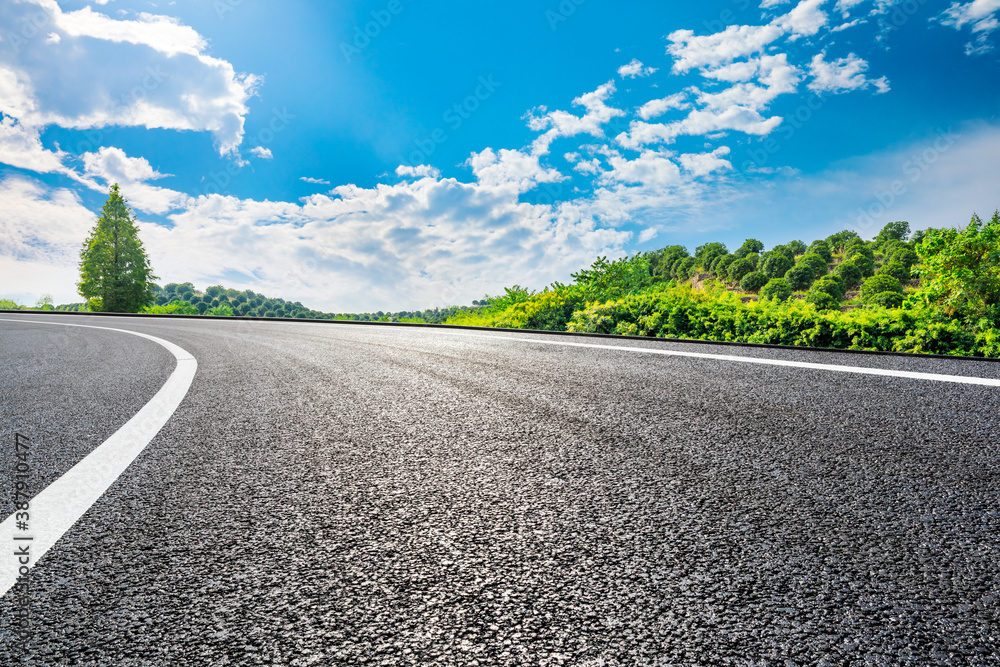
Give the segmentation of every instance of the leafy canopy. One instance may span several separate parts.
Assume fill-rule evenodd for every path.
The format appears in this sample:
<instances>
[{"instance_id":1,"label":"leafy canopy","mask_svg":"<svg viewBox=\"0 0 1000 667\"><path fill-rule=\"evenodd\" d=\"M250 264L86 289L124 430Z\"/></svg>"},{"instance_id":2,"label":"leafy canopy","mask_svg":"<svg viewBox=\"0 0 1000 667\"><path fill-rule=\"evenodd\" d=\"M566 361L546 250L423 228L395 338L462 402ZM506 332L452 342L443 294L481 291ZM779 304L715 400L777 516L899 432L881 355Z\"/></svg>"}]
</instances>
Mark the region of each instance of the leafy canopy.
<instances>
[{"instance_id":1,"label":"leafy canopy","mask_svg":"<svg viewBox=\"0 0 1000 667\"><path fill-rule=\"evenodd\" d=\"M84 244L80 254L80 280L78 284L78 293L88 300L88 305L92 311L136 313L155 302L152 268L139 237L134 218L116 183L111 187L108 199L102 208L100 217Z\"/></svg>"}]
</instances>

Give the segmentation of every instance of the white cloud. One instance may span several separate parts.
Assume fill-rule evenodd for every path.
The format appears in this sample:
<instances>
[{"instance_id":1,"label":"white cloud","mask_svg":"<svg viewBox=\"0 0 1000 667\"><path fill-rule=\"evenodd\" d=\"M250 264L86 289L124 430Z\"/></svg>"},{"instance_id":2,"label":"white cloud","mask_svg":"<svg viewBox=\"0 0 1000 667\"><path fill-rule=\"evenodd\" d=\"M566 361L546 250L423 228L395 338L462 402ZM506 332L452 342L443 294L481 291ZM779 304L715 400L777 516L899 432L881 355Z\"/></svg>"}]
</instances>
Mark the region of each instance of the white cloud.
<instances>
[{"instance_id":1,"label":"white cloud","mask_svg":"<svg viewBox=\"0 0 1000 667\"><path fill-rule=\"evenodd\" d=\"M310 177L300 177L300 180L307 183L314 184L326 185L330 185L330 182L326 180Z\"/></svg>"},{"instance_id":2,"label":"white cloud","mask_svg":"<svg viewBox=\"0 0 1000 667\"><path fill-rule=\"evenodd\" d=\"M273 154L271 150L267 148L260 146L256 146L250 150L250 153L258 157L259 158L269 160L273 159Z\"/></svg>"},{"instance_id":3,"label":"white cloud","mask_svg":"<svg viewBox=\"0 0 1000 667\"><path fill-rule=\"evenodd\" d=\"M624 111L608 106L606 102L616 91L614 83L609 82L600 86L594 91L583 95L573 100L573 104L585 108L584 116L577 116L561 110L545 112L541 116L529 115L528 126L535 131L547 130L532 143L532 154L543 155L548 152L550 145L556 138L587 134L596 137L604 137L602 126L614 118L625 115Z\"/></svg>"},{"instance_id":4,"label":"white cloud","mask_svg":"<svg viewBox=\"0 0 1000 667\"><path fill-rule=\"evenodd\" d=\"M838 93L865 88L874 85L878 94L890 90L888 80L884 77L874 80L868 79L865 74L868 68L868 62L851 53L846 57L827 62L824 53L819 53L813 57L810 66L810 74L813 80L808 84L808 88L816 92L829 92Z\"/></svg>"},{"instance_id":5,"label":"white cloud","mask_svg":"<svg viewBox=\"0 0 1000 667\"><path fill-rule=\"evenodd\" d=\"M426 165L411 166L403 165L399 165L396 170L397 176L422 178L427 177L436 179L440 177L440 171L432 166Z\"/></svg>"},{"instance_id":6,"label":"white cloud","mask_svg":"<svg viewBox=\"0 0 1000 667\"><path fill-rule=\"evenodd\" d=\"M82 157L84 164L84 173L88 176L101 178L109 183L117 182L122 183L131 183L159 179L165 176L156 171L145 158L132 158L127 156L123 150L113 147L102 147L95 153L85 153Z\"/></svg>"},{"instance_id":7,"label":"white cloud","mask_svg":"<svg viewBox=\"0 0 1000 667\"><path fill-rule=\"evenodd\" d=\"M538 155L526 153L519 150L501 149L495 152L492 148L487 148L478 153L473 153L468 162L479 183L487 188L514 189L517 193L527 192L540 183L549 183L562 181L566 178L555 169L541 166Z\"/></svg>"},{"instance_id":8,"label":"white cloud","mask_svg":"<svg viewBox=\"0 0 1000 667\"><path fill-rule=\"evenodd\" d=\"M82 205L76 193L66 189L49 190L36 180L13 175L0 182L0 199L3 203L4 215L0 217L0 257L35 262L49 262L55 266L75 266L81 246L97 216ZM9 286L16 273L6 273L4 283Z\"/></svg>"},{"instance_id":9,"label":"white cloud","mask_svg":"<svg viewBox=\"0 0 1000 667\"><path fill-rule=\"evenodd\" d=\"M815 35L819 30L828 24L828 16L820 9L827 0L803 0L788 13L776 19L775 23L780 26L791 34L791 40L799 37Z\"/></svg>"},{"instance_id":10,"label":"white cloud","mask_svg":"<svg viewBox=\"0 0 1000 667\"><path fill-rule=\"evenodd\" d=\"M673 67L674 73L684 73L696 68L715 66L731 62L738 58L749 56L759 53L784 34L784 29L776 25L755 26L747 25L731 25L722 32L703 36L696 36L692 30L677 30L668 35L669 44L667 51L675 60Z\"/></svg>"},{"instance_id":11,"label":"white cloud","mask_svg":"<svg viewBox=\"0 0 1000 667\"><path fill-rule=\"evenodd\" d=\"M950 6L939 18L943 24L953 27L957 30L961 30L964 26L969 25L976 39L966 44L966 54L971 55L979 55L990 51L995 47L989 40L991 34L1000 27L1000 20L996 17L1000 10L1000 0L974 0L970 2L953 2Z\"/></svg>"},{"instance_id":12,"label":"white cloud","mask_svg":"<svg viewBox=\"0 0 1000 667\"><path fill-rule=\"evenodd\" d=\"M65 13L54 0L27 0L0 3L0 24L12 26L26 25L28 21L42 21L50 31L48 39L22 37L18 32L8 34L8 48L0 50L0 111L17 118L24 125L38 127L53 124L68 128L83 129L116 125L212 132L222 154L234 153L242 140L247 101L260 79L254 76L237 74L230 63L205 54L206 41L193 29L169 17L140 14L137 20L117 20L87 8Z\"/></svg>"},{"instance_id":13,"label":"white cloud","mask_svg":"<svg viewBox=\"0 0 1000 667\"><path fill-rule=\"evenodd\" d=\"M727 160L722 157L730 154L730 148L723 146L711 152L695 154L681 154L678 159L682 167L688 172L697 177L705 176L718 171L727 171L732 169L732 164Z\"/></svg>"},{"instance_id":14,"label":"white cloud","mask_svg":"<svg viewBox=\"0 0 1000 667\"><path fill-rule=\"evenodd\" d=\"M662 115L671 109L683 110L691 108L691 104L687 100L687 93L680 92L664 98L648 101L639 108L637 114L644 120L648 120Z\"/></svg>"},{"instance_id":15,"label":"white cloud","mask_svg":"<svg viewBox=\"0 0 1000 667\"><path fill-rule=\"evenodd\" d=\"M658 68L650 67L645 67L642 62L637 59L633 59L630 63L622 66L618 69L618 74L623 78L627 78L646 77L656 72Z\"/></svg>"},{"instance_id":16,"label":"white cloud","mask_svg":"<svg viewBox=\"0 0 1000 667\"><path fill-rule=\"evenodd\" d=\"M0 162L19 168L42 173L59 172L65 171L62 161L65 153L49 151L43 147L36 129L24 126L8 116L0 118Z\"/></svg>"}]
</instances>

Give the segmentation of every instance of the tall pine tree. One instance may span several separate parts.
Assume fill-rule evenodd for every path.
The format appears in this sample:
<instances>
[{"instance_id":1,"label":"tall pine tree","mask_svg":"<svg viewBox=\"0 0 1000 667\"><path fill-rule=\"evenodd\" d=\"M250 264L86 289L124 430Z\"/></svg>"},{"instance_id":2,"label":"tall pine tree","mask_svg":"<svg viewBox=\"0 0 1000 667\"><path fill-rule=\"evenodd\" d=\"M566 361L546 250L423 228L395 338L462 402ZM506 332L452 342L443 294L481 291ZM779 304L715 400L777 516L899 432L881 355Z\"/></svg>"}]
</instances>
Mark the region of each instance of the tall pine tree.
<instances>
[{"instance_id":1,"label":"tall pine tree","mask_svg":"<svg viewBox=\"0 0 1000 667\"><path fill-rule=\"evenodd\" d=\"M85 242L80 255L80 280L78 284L78 293L87 299L90 310L108 312L137 312L154 302L152 267L139 238L135 220L116 183L110 190L108 200L104 205L96 225Z\"/></svg>"}]
</instances>

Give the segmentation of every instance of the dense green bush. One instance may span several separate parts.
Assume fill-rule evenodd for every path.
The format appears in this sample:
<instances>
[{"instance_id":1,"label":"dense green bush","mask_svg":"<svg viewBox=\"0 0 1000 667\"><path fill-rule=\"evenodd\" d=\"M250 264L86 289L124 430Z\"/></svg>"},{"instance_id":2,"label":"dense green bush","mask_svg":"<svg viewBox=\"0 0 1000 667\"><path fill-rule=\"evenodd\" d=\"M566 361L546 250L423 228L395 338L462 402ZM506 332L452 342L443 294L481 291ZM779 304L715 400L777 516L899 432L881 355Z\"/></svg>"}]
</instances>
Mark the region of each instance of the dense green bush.
<instances>
[{"instance_id":1,"label":"dense green bush","mask_svg":"<svg viewBox=\"0 0 1000 667\"><path fill-rule=\"evenodd\" d=\"M737 258L743 258L750 254L758 254L764 250L764 244L760 241L756 239L748 239L732 254Z\"/></svg>"},{"instance_id":2,"label":"dense green bush","mask_svg":"<svg viewBox=\"0 0 1000 667\"><path fill-rule=\"evenodd\" d=\"M812 243L807 250L807 253L814 253L820 255L826 263L832 262L832 252L828 243L823 240L817 240Z\"/></svg>"},{"instance_id":3,"label":"dense green bush","mask_svg":"<svg viewBox=\"0 0 1000 667\"><path fill-rule=\"evenodd\" d=\"M714 261L711 270L716 276L723 280L727 279L727 271L730 265L734 262L735 258L732 254L727 254L719 257Z\"/></svg>"},{"instance_id":4,"label":"dense green bush","mask_svg":"<svg viewBox=\"0 0 1000 667\"><path fill-rule=\"evenodd\" d=\"M896 260L892 260L884 264L876 271L876 275L889 275L901 281L909 280L910 276L910 271L904 264Z\"/></svg>"},{"instance_id":5,"label":"dense green bush","mask_svg":"<svg viewBox=\"0 0 1000 667\"><path fill-rule=\"evenodd\" d=\"M792 260L794 260L795 256L801 255L805 253L807 249L806 244L800 240L794 240L785 245L793 252Z\"/></svg>"},{"instance_id":6,"label":"dense green bush","mask_svg":"<svg viewBox=\"0 0 1000 667\"><path fill-rule=\"evenodd\" d=\"M876 295L885 292L895 292L901 295L903 294L903 289L900 281L893 276L881 274L870 277L862 284L860 291L860 297L863 302L868 303Z\"/></svg>"},{"instance_id":7,"label":"dense green bush","mask_svg":"<svg viewBox=\"0 0 1000 667\"><path fill-rule=\"evenodd\" d=\"M857 254L863 255L874 262L874 252L870 246L860 239L858 239L851 242L845 247L844 254L845 258L849 258Z\"/></svg>"},{"instance_id":8,"label":"dense green bush","mask_svg":"<svg viewBox=\"0 0 1000 667\"><path fill-rule=\"evenodd\" d=\"M814 279L818 279L827 273L828 269L828 262L819 254L810 252L802 256L799 260L799 264L805 265L811 268L813 272Z\"/></svg>"},{"instance_id":9,"label":"dense green bush","mask_svg":"<svg viewBox=\"0 0 1000 667\"><path fill-rule=\"evenodd\" d=\"M885 308L897 308L901 306L904 300L904 294L892 291L887 291L873 295L868 299L867 304L871 306L877 306Z\"/></svg>"},{"instance_id":10,"label":"dense green bush","mask_svg":"<svg viewBox=\"0 0 1000 667\"><path fill-rule=\"evenodd\" d=\"M810 291L818 291L827 293L834 297L839 302L843 297L846 291L846 287L843 281L838 277L834 275L828 275L822 277L813 284Z\"/></svg>"},{"instance_id":11,"label":"dense green bush","mask_svg":"<svg viewBox=\"0 0 1000 667\"><path fill-rule=\"evenodd\" d=\"M746 292L757 292L768 283L769 279L765 273L760 271L754 271L745 275L740 282L740 288Z\"/></svg>"},{"instance_id":12,"label":"dense green bush","mask_svg":"<svg viewBox=\"0 0 1000 667\"><path fill-rule=\"evenodd\" d=\"M763 261L762 270L769 278L780 278L784 276L793 265L793 260L789 257L790 251L786 254L776 249Z\"/></svg>"},{"instance_id":13,"label":"dense green bush","mask_svg":"<svg viewBox=\"0 0 1000 667\"><path fill-rule=\"evenodd\" d=\"M727 277L730 282L739 282L748 274L755 270L755 266L751 261L745 258L738 258L731 262L727 269Z\"/></svg>"},{"instance_id":14,"label":"dense green bush","mask_svg":"<svg viewBox=\"0 0 1000 667\"><path fill-rule=\"evenodd\" d=\"M761 298L773 300L784 301L790 298L793 291L784 278L779 277L771 278L760 290L760 294Z\"/></svg>"},{"instance_id":15,"label":"dense green bush","mask_svg":"<svg viewBox=\"0 0 1000 667\"><path fill-rule=\"evenodd\" d=\"M919 260L919 256L915 251L908 247L903 247L894 252L889 258L889 261L894 261L899 262L905 266L908 272Z\"/></svg>"},{"instance_id":16,"label":"dense green bush","mask_svg":"<svg viewBox=\"0 0 1000 667\"><path fill-rule=\"evenodd\" d=\"M849 230L843 230L832 235L826 239L829 246L834 252L843 252L848 244L855 240L860 240L860 236L855 231Z\"/></svg>"},{"instance_id":17,"label":"dense green bush","mask_svg":"<svg viewBox=\"0 0 1000 667\"><path fill-rule=\"evenodd\" d=\"M829 310L839 308L840 300L829 292L812 288L805 294L805 300L820 310Z\"/></svg>"},{"instance_id":18,"label":"dense green bush","mask_svg":"<svg viewBox=\"0 0 1000 667\"><path fill-rule=\"evenodd\" d=\"M839 276L844 282L845 286L850 289L858 285L862 281L863 275L861 270L854 261L848 260L838 265L835 270L835 275Z\"/></svg>"},{"instance_id":19,"label":"dense green bush","mask_svg":"<svg viewBox=\"0 0 1000 667\"><path fill-rule=\"evenodd\" d=\"M851 253L846 260L852 262L861 272L864 277L869 277L874 275L875 265L873 260L865 254L859 253Z\"/></svg>"},{"instance_id":20,"label":"dense green bush","mask_svg":"<svg viewBox=\"0 0 1000 667\"><path fill-rule=\"evenodd\" d=\"M692 257L677 260L671 268L671 276L675 279L682 282L688 280L691 276L695 268L696 263L696 259Z\"/></svg>"},{"instance_id":21,"label":"dense green bush","mask_svg":"<svg viewBox=\"0 0 1000 667\"><path fill-rule=\"evenodd\" d=\"M798 291L808 289L814 281L815 277L814 271L810 266L800 263L792 267L784 276L789 286L794 290Z\"/></svg>"}]
</instances>

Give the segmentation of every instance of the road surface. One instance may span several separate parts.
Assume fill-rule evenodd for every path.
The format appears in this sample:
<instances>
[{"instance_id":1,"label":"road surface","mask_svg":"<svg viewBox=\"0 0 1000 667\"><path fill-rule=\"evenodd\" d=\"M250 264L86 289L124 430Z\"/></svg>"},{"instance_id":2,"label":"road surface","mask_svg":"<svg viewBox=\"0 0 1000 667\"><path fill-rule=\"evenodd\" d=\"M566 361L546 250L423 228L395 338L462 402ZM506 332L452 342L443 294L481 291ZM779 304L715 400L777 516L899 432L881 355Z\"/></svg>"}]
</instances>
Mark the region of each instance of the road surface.
<instances>
[{"instance_id":1,"label":"road surface","mask_svg":"<svg viewBox=\"0 0 1000 667\"><path fill-rule=\"evenodd\" d=\"M0 474L5 518L15 513L16 434L30 438L30 493L39 493L93 453L155 398L180 365L173 354L155 341L108 328L141 332L174 344L197 360L197 371L176 411L136 458L30 570L27 597L12 588L0 600L0 664L198 664L393 665L988 664L1000 662L1000 387L974 383L976 378L1000 379L998 363L520 334L309 323L84 317L35 313L0 314ZM888 376L804 366L811 363L890 371ZM674 356L645 350L733 356L737 359ZM945 381L906 373L948 375L971 380ZM25 632L16 623L24 612L31 620Z\"/></svg>"}]
</instances>

